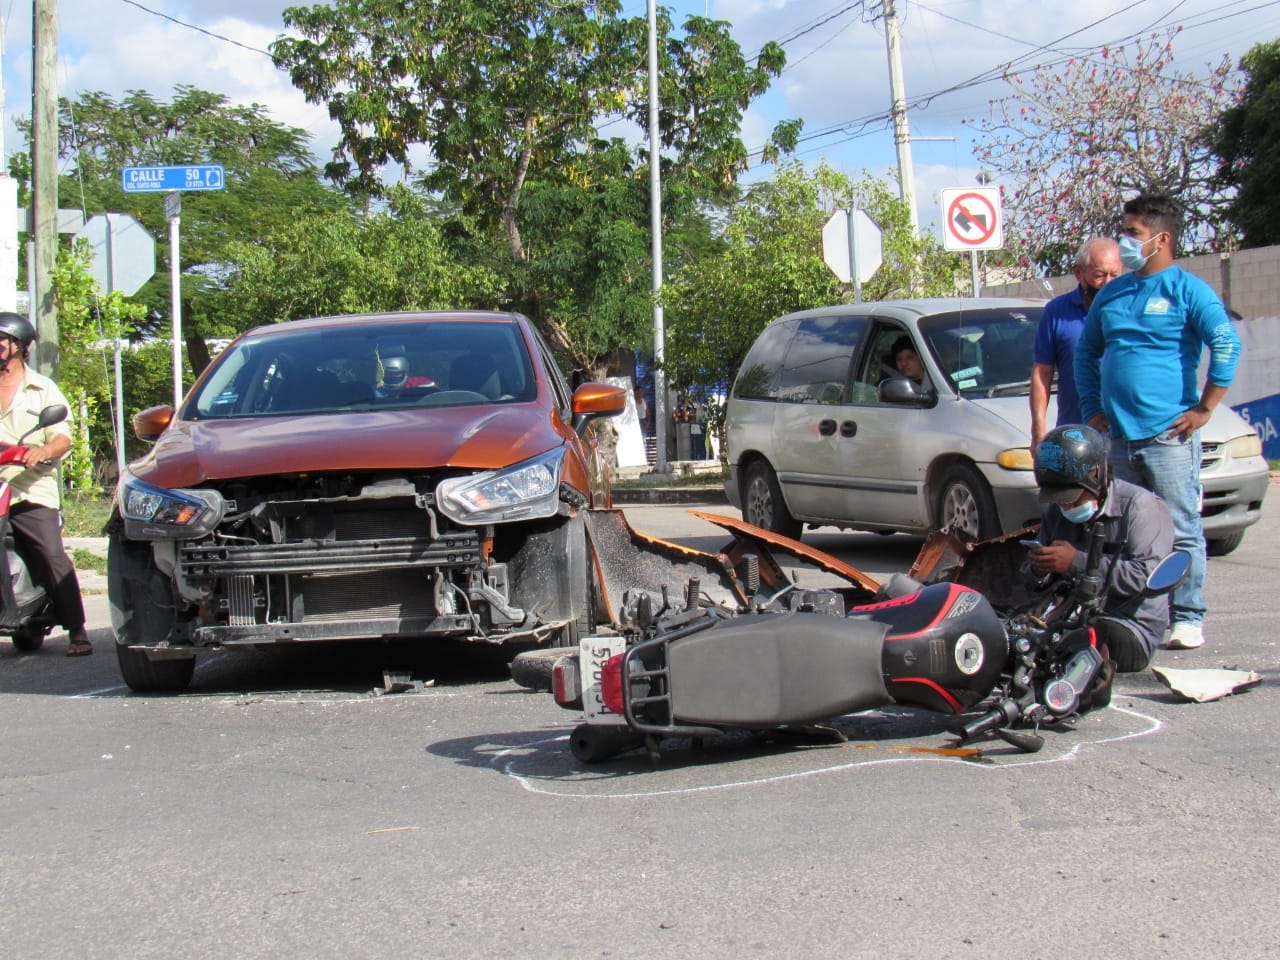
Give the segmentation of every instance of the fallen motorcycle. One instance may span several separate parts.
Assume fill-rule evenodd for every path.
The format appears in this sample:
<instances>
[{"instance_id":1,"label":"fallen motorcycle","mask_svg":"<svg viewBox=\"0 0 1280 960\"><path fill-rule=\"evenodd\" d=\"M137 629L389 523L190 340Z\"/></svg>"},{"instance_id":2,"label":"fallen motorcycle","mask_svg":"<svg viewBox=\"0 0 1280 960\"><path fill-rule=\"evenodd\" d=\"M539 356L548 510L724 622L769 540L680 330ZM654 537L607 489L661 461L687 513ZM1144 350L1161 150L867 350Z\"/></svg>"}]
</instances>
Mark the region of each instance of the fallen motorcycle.
<instances>
[{"instance_id":1,"label":"fallen motorcycle","mask_svg":"<svg viewBox=\"0 0 1280 960\"><path fill-rule=\"evenodd\" d=\"M0 539L3 543L0 560L0 634L9 636L17 651L33 652L41 647L46 636L56 623L51 601L44 588L34 583L24 560L15 547L10 517L12 490L9 482L0 479ZM40 411L37 424L21 436L17 444L0 444L0 467L21 463L29 451L23 442L30 434L66 420L68 409L62 405L52 405Z\"/></svg>"},{"instance_id":2,"label":"fallen motorcycle","mask_svg":"<svg viewBox=\"0 0 1280 960\"><path fill-rule=\"evenodd\" d=\"M1070 720L1086 709L1104 662L1091 626L1109 591L1099 576L1104 545L1100 527L1089 545L1083 576L1059 581L1028 599L1022 609L999 614L985 595L962 583L898 581L893 598L846 608L841 592L785 586L770 596L753 595L744 613L703 601L698 582L690 582L681 602L657 601L643 590L625 597L621 630L583 640L579 652L558 658L553 669L553 695L560 706L585 712L585 721L571 734L571 749L582 762L597 762L642 746L656 757L663 737L708 738L739 730L776 730L843 737L828 721L844 715L897 703L968 718L958 730L961 743L992 733L1027 753L1042 748L1040 728ZM1152 596L1170 591L1186 574L1190 558L1176 551L1157 565L1146 586Z\"/></svg>"}]
</instances>

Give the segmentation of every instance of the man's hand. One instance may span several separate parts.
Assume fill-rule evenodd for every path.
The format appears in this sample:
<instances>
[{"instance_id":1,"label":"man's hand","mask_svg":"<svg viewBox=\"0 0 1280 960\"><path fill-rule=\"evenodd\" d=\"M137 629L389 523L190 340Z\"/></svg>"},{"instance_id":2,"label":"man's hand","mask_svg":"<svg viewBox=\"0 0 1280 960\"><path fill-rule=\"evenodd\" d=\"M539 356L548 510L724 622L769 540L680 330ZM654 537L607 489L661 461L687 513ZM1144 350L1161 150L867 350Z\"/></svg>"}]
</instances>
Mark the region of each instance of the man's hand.
<instances>
[{"instance_id":1,"label":"man's hand","mask_svg":"<svg viewBox=\"0 0 1280 960\"><path fill-rule=\"evenodd\" d=\"M1057 540L1047 545L1043 545L1030 549L1028 558L1031 571L1039 578L1051 574L1064 574L1070 572L1077 552L1076 548L1067 541Z\"/></svg>"},{"instance_id":2,"label":"man's hand","mask_svg":"<svg viewBox=\"0 0 1280 960\"><path fill-rule=\"evenodd\" d=\"M23 459L24 466L34 467L55 458L50 455L50 451L45 446L29 447Z\"/></svg>"},{"instance_id":3,"label":"man's hand","mask_svg":"<svg viewBox=\"0 0 1280 960\"><path fill-rule=\"evenodd\" d=\"M1087 425L1105 435L1109 435L1109 423L1104 413L1099 413L1089 420Z\"/></svg>"},{"instance_id":4,"label":"man's hand","mask_svg":"<svg viewBox=\"0 0 1280 960\"><path fill-rule=\"evenodd\" d=\"M1192 433L1204 425L1210 418L1212 412L1202 405L1198 405L1184 411L1171 425L1170 430L1177 432L1181 440L1186 440Z\"/></svg>"}]
</instances>

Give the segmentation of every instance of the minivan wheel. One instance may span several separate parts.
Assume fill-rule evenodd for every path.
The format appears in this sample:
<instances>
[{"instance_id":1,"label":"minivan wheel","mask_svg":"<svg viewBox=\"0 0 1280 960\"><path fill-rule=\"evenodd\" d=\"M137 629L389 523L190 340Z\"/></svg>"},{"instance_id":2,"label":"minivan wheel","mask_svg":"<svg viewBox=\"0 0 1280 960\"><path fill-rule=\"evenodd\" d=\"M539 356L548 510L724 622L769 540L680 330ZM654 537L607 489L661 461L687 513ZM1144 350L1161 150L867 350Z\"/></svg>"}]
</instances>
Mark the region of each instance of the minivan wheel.
<instances>
[{"instance_id":1,"label":"minivan wheel","mask_svg":"<svg viewBox=\"0 0 1280 960\"><path fill-rule=\"evenodd\" d=\"M1244 531L1237 532L1213 539L1206 539L1206 551L1208 556L1224 556L1232 552L1242 543Z\"/></svg>"},{"instance_id":2,"label":"minivan wheel","mask_svg":"<svg viewBox=\"0 0 1280 960\"><path fill-rule=\"evenodd\" d=\"M742 508L743 519L748 523L797 540L801 537L802 525L793 518L786 507L775 472L766 461L756 461L747 469Z\"/></svg>"},{"instance_id":3,"label":"minivan wheel","mask_svg":"<svg viewBox=\"0 0 1280 960\"><path fill-rule=\"evenodd\" d=\"M984 479L973 469L966 465L957 465L946 473L937 502L936 523L939 529L948 529L963 540L974 541L986 540L999 535L999 524L994 499Z\"/></svg>"}]
</instances>

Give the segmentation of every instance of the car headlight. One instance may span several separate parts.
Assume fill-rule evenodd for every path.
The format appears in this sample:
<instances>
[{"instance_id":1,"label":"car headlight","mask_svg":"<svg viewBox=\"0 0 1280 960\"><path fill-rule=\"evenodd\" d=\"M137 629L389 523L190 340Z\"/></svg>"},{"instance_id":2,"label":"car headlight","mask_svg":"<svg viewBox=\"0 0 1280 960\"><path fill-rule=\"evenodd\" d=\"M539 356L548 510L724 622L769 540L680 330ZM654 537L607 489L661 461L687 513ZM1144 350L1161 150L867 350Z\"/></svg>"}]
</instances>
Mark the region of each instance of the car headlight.
<instances>
[{"instance_id":1,"label":"car headlight","mask_svg":"<svg viewBox=\"0 0 1280 960\"><path fill-rule=\"evenodd\" d=\"M1003 468L1011 470L1030 471L1034 467L1032 455L1030 449L1025 447L1005 449L996 456L997 463Z\"/></svg>"},{"instance_id":2,"label":"car headlight","mask_svg":"<svg viewBox=\"0 0 1280 960\"><path fill-rule=\"evenodd\" d=\"M563 448L548 453L502 470L446 479L438 485L436 493L437 506L443 514L459 524L479 525L555 516L559 508L559 489L564 456Z\"/></svg>"},{"instance_id":3,"label":"car headlight","mask_svg":"<svg viewBox=\"0 0 1280 960\"><path fill-rule=\"evenodd\" d=\"M1257 457L1262 456L1262 442L1256 432L1234 438L1228 442L1227 449L1228 455L1234 459Z\"/></svg>"},{"instance_id":4,"label":"car headlight","mask_svg":"<svg viewBox=\"0 0 1280 960\"><path fill-rule=\"evenodd\" d=\"M224 498L217 491L197 489L167 489L151 486L127 471L121 482L117 497L120 511L125 523L125 535L132 539L150 540L199 538L208 534L221 522L225 508Z\"/></svg>"}]
</instances>

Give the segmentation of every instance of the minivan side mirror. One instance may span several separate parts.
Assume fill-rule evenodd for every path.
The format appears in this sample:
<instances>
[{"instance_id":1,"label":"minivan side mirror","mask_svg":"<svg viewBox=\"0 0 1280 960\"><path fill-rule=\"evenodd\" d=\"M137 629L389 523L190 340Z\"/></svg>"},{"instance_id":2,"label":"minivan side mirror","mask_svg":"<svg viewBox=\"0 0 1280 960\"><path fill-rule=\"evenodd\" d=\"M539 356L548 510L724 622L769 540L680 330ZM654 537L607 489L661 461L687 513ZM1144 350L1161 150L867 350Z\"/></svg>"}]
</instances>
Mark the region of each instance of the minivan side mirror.
<instances>
[{"instance_id":1,"label":"minivan side mirror","mask_svg":"<svg viewBox=\"0 0 1280 960\"><path fill-rule=\"evenodd\" d=\"M923 407L932 407L937 401L937 393L930 388L920 386L908 377L892 377L884 380L878 385L877 394L880 402L885 403Z\"/></svg>"}]
</instances>

